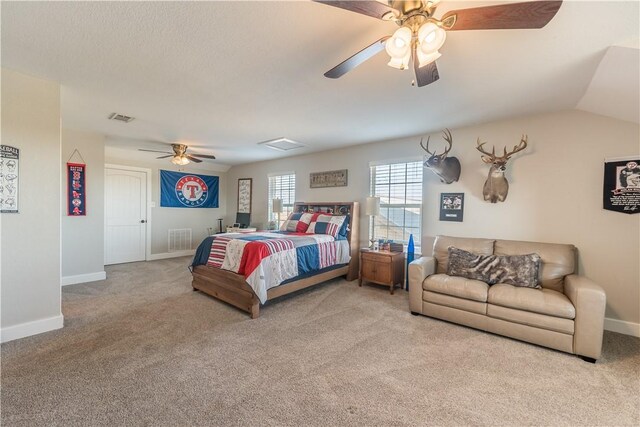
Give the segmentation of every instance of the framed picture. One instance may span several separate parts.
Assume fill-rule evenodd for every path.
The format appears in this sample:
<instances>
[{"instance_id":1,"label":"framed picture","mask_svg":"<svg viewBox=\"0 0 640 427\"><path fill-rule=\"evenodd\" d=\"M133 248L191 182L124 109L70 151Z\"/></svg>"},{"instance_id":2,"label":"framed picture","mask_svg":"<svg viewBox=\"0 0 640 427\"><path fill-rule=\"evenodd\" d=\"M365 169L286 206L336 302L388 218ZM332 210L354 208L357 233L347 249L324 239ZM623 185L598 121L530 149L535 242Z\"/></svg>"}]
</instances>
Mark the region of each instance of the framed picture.
<instances>
[{"instance_id":1,"label":"framed picture","mask_svg":"<svg viewBox=\"0 0 640 427\"><path fill-rule=\"evenodd\" d=\"M464 203L464 193L441 193L440 198L440 221L446 221L461 222L463 221Z\"/></svg>"},{"instance_id":2,"label":"framed picture","mask_svg":"<svg viewBox=\"0 0 640 427\"><path fill-rule=\"evenodd\" d=\"M237 213L251 213L252 182L252 178L239 178L238 181L238 202Z\"/></svg>"},{"instance_id":3,"label":"framed picture","mask_svg":"<svg viewBox=\"0 0 640 427\"><path fill-rule=\"evenodd\" d=\"M322 172L310 173L310 188L340 187L348 185L348 172L347 168L342 170L328 171Z\"/></svg>"}]
</instances>

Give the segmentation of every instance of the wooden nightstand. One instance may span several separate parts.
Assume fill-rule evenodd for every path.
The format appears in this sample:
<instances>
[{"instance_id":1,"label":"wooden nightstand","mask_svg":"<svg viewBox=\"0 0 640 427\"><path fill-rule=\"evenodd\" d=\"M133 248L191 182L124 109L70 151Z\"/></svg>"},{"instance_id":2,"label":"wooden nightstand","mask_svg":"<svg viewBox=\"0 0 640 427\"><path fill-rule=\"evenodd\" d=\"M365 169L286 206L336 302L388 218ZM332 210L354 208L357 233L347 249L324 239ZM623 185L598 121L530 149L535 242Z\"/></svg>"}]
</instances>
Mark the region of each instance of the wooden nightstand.
<instances>
[{"instance_id":1,"label":"wooden nightstand","mask_svg":"<svg viewBox=\"0 0 640 427\"><path fill-rule=\"evenodd\" d=\"M378 251L374 251L367 249L360 249L360 269L359 286L362 286L363 281L366 281L389 286L392 295L396 284L402 286L404 282L404 268L405 260L404 253L400 252Z\"/></svg>"}]
</instances>

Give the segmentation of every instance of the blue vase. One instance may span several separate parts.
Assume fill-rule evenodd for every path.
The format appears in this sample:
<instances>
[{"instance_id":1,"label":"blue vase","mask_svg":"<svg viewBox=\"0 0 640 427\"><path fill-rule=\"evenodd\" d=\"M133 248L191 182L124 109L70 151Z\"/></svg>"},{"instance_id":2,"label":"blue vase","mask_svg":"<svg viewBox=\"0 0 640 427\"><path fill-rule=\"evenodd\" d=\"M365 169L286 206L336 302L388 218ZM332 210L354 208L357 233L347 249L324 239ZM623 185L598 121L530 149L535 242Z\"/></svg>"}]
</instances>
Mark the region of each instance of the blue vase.
<instances>
[{"instance_id":1,"label":"blue vase","mask_svg":"<svg viewBox=\"0 0 640 427\"><path fill-rule=\"evenodd\" d=\"M413 236L411 233L410 236L407 249L407 262L405 288L408 292L409 288L409 269L408 267L410 263L414 260L415 252L415 248Z\"/></svg>"}]
</instances>

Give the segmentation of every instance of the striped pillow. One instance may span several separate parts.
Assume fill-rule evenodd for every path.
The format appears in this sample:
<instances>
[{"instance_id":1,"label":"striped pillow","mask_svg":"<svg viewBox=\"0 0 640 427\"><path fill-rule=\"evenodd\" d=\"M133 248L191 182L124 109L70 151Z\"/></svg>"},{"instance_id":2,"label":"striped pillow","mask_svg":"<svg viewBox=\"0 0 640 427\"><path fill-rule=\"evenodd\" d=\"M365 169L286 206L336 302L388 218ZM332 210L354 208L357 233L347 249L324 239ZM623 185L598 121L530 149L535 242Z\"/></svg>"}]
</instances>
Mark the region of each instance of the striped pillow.
<instances>
[{"instance_id":1,"label":"striped pillow","mask_svg":"<svg viewBox=\"0 0 640 427\"><path fill-rule=\"evenodd\" d=\"M332 215L315 213L312 218L306 233L311 234L325 234L330 235L335 238L337 238L346 220L346 216L342 215Z\"/></svg>"}]
</instances>

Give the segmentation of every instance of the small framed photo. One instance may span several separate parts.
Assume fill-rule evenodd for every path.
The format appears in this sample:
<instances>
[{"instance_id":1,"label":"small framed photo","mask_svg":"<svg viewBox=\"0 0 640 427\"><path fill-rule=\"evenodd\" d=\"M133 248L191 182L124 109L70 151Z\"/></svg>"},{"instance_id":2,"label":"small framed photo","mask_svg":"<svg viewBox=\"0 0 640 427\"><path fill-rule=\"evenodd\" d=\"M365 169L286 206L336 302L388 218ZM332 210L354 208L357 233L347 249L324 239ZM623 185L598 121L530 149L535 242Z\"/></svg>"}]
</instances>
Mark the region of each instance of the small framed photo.
<instances>
[{"instance_id":1,"label":"small framed photo","mask_svg":"<svg viewBox=\"0 0 640 427\"><path fill-rule=\"evenodd\" d=\"M440 221L446 221L461 222L463 221L464 203L464 193L440 193Z\"/></svg>"}]
</instances>

